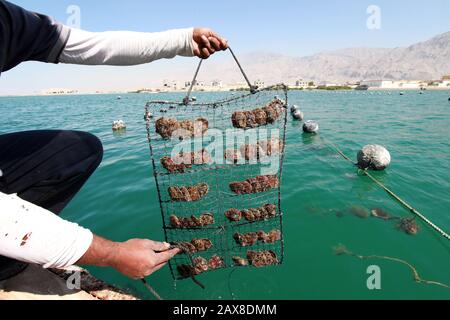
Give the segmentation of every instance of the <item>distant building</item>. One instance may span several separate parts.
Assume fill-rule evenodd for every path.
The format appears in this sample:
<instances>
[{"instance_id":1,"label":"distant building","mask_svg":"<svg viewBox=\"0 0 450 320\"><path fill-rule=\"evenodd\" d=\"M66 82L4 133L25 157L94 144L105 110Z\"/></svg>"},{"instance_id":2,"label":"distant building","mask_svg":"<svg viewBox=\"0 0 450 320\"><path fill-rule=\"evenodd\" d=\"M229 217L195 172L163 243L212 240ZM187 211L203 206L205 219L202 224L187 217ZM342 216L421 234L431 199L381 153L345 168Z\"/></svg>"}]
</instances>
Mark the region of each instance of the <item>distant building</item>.
<instances>
[{"instance_id":1,"label":"distant building","mask_svg":"<svg viewBox=\"0 0 450 320\"><path fill-rule=\"evenodd\" d=\"M450 76L443 76L442 79L441 84L440 82L439 87L450 87Z\"/></svg>"},{"instance_id":2,"label":"distant building","mask_svg":"<svg viewBox=\"0 0 450 320\"><path fill-rule=\"evenodd\" d=\"M175 80L164 80L163 83L163 89L166 90L181 90L182 88L180 82Z\"/></svg>"},{"instance_id":3,"label":"distant building","mask_svg":"<svg viewBox=\"0 0 450 320\"><path fill-rule=\"evenodd\" d=\"M295 82L295 86L299 88L305 88L309 87L309 83L311 83L302 79L300 79Z\"/></svg>"},{"instance_id":4,"label":"distant building","mask_svg":"<svg viewBox=\"0 0 450 320\"><path fill-rule=\"evenodd\" d=\"M401 80L397 81L393 80L366 80L361 82L361 85L365 85L369 87L369 88L390 89L422 89L428 87L428 83L426 81L414 80Z\"/></svg>"},{"instance_id":5,"label":"distant building","mask_svg":"<svg viewBox=\"0 0 450 320\"><path fill-rule=\"evenodd\" d=\"M258 80L254 82L254 86L258 87L259 88L264 88L265 86L265 82L261 80L258 79Z\"/></svg>"},{"instance_id":6,"label":"distant building","mask_svg":"<svg viewBox=\"0 0 450 320\"><path fill-rule=\"evenodd\" d=\"M42 92L43 95L65 95L72 94L76 94L79 92L76 90L71 89L55 88L51 88L53 89L48 89Z\"/></svg>"},{"instance_id":7,"label":"distant building","mask_svg":"<svg viewBox=\"0 0 450 320\"><path fill-rule=\"evenodd\" d=\"M205 87L205 83L202 81L195 80L193 88L195 89L196 88L201 88ZM192 82L190 81L186 81L185 84L185 88L189 88L191 86Z\"/></svg>"},{"instance_id":8,"label":"distant building","mask_svg":"<svg viewBox=\"0 0 450 320\"><path fill-rule=\"evenodd\" d=\"M219 88L223 87L223 82L219 80L214 80L213 82L212 80L211 86L214 88Z\"/></svg>"}]
</instances>

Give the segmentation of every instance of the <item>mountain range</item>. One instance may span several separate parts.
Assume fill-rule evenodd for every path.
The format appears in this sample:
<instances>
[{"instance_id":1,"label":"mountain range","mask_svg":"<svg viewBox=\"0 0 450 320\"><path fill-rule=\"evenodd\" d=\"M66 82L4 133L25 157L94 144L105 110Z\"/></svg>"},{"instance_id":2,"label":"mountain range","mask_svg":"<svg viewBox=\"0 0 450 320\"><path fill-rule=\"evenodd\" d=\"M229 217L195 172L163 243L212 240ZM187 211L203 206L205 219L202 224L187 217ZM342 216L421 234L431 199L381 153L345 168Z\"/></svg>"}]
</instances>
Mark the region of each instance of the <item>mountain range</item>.
<instances>
[{"instance_id":1,"label":"mountain range","mask_svg":"<svg viewBox=\"0 0 450 320\"><path fill-rule=\"evenodd\" d=\"M417 43L407 47L387 48L352 48L320 53L303 57L295 57L274 53L253 53L242 56L241 63L252 80L258 79L268 84L284 82L291 83L299 79L303 79L308 81L342 83L363 80L376 80L380 79L391 80L409 79L414 80L438 80L444 75L450 75L450 32L446 32L426 41ZM242 77L234 62L230 59L220 64L208 63L208 72L201 72L201 80L208 81L218 78L225 83L242 82ZM184 79L189 79L189 72L182 75Z\"/></svg>"}]
</instances>

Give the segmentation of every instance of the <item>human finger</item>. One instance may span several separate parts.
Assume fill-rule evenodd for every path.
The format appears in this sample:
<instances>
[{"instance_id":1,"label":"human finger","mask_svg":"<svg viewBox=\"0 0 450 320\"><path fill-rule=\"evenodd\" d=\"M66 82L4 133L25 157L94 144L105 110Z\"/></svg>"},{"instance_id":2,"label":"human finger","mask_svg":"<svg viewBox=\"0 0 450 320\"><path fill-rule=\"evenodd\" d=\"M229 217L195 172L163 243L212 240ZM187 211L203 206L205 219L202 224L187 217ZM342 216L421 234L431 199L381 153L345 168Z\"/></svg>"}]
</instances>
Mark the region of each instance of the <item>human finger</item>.
<instances>
[{"instance_id":1,"label":"human finger","mask_svg":"<svg viewBox=\"0 0 450 320\"><path fill-rule=\"evenodd\" d=\"M170 250L159 253L156 254L155 264L158 265L164 263L165 263L171 259L176 255L182 251L179 249L173 249L171 250Z\"/></svg>"},{"instance_id":2,"label":"human finger","mask_svg":"<svg viewBox=\"0 0 450 320\"><path fill-rule=\"evenodd\" d=\"M209 37L209 41L214 49L217 51L222 50L220 41L217 38L213 37Z\"/></svg>"}]
</instances>

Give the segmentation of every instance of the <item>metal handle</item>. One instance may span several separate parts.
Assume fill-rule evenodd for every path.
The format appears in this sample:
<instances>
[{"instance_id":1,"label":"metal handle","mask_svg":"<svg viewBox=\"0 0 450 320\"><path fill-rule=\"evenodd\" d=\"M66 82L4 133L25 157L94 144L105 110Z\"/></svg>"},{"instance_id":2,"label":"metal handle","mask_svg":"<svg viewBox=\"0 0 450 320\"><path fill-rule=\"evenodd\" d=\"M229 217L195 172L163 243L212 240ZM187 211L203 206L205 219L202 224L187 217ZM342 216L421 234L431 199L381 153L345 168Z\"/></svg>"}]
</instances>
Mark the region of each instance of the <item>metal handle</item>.
<instances>
[{"instance_id":1,"label":"metal handle","mask_svg":"<svg viewBox=\"0 0 450 320\"><path fill-rule=\"evenodd\" d=\"M257 92L258 88L257 86L253 86L247 76L236 56L230 46L228 48L240 70L246 81L251 93L254 94ZM190 102L190 96L194 87L196 83L198 74L202 65L204 59L201 59L194 75L194 77L191 83L190 87L186 96L183 100L183 104L187 106Z\"/></svg>"}]
</instances>

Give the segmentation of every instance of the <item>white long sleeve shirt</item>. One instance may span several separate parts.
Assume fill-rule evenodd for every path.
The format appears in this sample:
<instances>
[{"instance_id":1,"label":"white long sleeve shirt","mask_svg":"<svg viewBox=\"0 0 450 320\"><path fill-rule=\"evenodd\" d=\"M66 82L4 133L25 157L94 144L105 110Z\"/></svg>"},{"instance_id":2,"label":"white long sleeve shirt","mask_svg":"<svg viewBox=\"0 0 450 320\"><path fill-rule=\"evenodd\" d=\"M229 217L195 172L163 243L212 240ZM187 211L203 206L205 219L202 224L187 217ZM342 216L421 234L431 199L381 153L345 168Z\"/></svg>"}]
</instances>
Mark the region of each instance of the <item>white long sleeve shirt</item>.
<instances>
[{"instance_id":1,"label":"white long sleeve shirt","mask_svg":"<svg viewBox=\"0 0 450 320\"><path fill-rule=\"evenodd\" d=\"M77 224L66 221L46 210L23 200L16 195L6 195L0 192L0 204L1 208L0 217L0 255L15 259L21 261L43 265L46 268L61 268L73 265L84 255L91 245L93 238L92 232L77 225Z\"/></svg>"},{"instance_id":2,"label":"white long sleeve shirt","mask_svg":"<svg viewBox=\"0 0 450 320\"><path fill-rule=\"evenodd\" d=\"M93 238L92 232L73 223L64 220L44 209L27 202L15 195L7 195L0 192L0 255L25 262L39 264L47 268L61 268L73 265L84 255L91 245ZM69 30L64 25L61 29L61 35L70 35L59 57L59 62L72 64L95 65L134 65L146 63L159 59L172 58L177 55L186 56L193 56L193 28L156 33L116 32L95 33L73 29Z\"/></svg>"},{"instance_id":3,"label":"white long sleeve shirt","mask_svg":"<svg viewBox=\"0 0 450 320\"><path fill-rule=\"evenodd\" d=\"M135 65L147 63L160 59L165 59L172 58L176 56L182 56L193 57L193 28L188 28L155 33L143 33L122 31L94 33L76 29L71 29L69 38L67 43L59 58L59 62L63 63L89 65L105 65L122 66Z\"/></svg>"}]
</instances>

